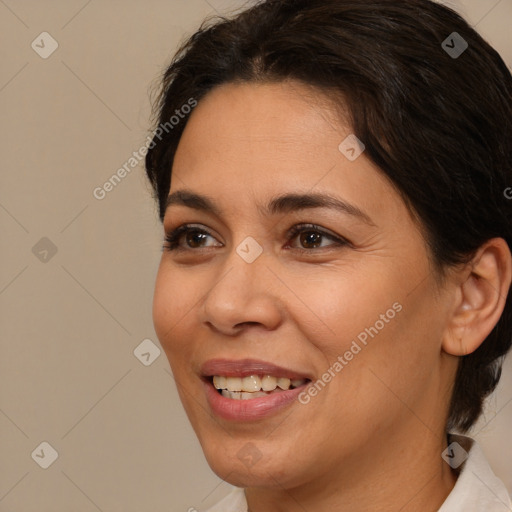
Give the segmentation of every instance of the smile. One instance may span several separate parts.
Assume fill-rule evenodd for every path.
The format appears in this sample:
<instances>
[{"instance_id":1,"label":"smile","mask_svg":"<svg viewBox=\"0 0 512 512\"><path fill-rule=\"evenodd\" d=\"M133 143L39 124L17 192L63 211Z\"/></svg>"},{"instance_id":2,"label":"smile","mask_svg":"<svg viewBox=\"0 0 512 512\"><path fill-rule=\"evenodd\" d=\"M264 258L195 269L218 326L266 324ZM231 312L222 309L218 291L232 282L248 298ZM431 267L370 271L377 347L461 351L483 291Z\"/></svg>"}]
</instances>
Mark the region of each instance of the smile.
<instances>
[{"instance_id":1,"label":"smile","mask_svg":"<svg viewBox=\"0 0 512 512\"><path fill-rule=\"evenodd\" d=\"M292 404L307 385L311 383L312 376L261 361L248 359L242 360L234 360L219 359L209 361L201 367L202 379L208 404L213 414L223 419L233 421L255 421L280 412L286 406Z\"/></svg>"},{"instance_id":2,"label":"smile","mask_svg":"<svg viewBox=\"0 0 512 512\"><path fill-rule=\"evenodd\" d=\"M297 388L306 384L307 379L292 379L285 377L277 377L270 375L252 375L244 377L237 377L217 376L213 376L213 385L224 397L236 400L244 400L267 396L267 395Z\"/></svg>"}]
</instances>

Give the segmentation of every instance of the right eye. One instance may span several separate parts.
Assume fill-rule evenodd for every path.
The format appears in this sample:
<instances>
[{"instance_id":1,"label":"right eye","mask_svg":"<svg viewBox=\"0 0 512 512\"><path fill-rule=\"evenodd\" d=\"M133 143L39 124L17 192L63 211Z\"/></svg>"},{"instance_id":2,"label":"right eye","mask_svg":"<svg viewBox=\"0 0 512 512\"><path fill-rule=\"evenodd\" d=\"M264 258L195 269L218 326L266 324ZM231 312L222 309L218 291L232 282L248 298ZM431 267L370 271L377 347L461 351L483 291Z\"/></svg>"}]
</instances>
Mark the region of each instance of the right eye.
<instances>
[{"instance_id":1,"label":"right eye","mask_svg":"<svg viewBox=\"0 0 512 512\"><path fill-rule=\"evenodd\" d=\"M201 242L205 241L209 237L214 238L213 235L206 230L193 226L195 225L185 224L166 234L163 247L163 250L168 251L183 251L199 249L210 246L201 245ZM183 246L180 242L183 237L187 246Z\"/></svg>"}]
</instances>

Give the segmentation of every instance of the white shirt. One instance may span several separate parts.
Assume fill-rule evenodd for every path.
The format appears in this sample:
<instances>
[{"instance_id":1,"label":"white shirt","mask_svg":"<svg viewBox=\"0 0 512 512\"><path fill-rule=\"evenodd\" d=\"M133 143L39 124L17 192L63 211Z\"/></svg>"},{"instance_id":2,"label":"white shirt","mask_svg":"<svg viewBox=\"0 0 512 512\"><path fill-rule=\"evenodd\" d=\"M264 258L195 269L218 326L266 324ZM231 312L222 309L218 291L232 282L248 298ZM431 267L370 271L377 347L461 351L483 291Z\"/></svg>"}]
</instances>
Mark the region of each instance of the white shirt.
<instances>
[{"instance_id":1,"label":"white shirt","mask_svg":"<svg viewBox=\"0 0 512 512\"><path fill-rule=\"evenodd\" d=\"M476 441L466 436L450 434L450 443L456 442L468 453L467 458L459 467L459 474L455 485L438 512L512 512L512 502L505 486L502 481L495 476L482 450ZM243 489L235 487L225 498L211 508L206 512L248 512L247 503Z\"/></svg>"}]
</instances>

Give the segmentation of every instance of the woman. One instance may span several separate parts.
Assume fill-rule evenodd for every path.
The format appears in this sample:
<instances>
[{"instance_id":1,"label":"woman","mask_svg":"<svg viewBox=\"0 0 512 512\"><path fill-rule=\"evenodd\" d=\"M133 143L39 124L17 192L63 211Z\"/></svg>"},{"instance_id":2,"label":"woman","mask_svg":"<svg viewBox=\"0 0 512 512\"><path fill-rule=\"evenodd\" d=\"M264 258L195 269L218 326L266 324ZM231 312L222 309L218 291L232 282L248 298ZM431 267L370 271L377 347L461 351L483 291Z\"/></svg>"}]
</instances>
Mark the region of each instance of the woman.
<instances>
[{"instance_id":1,"label":"woman","mask_svg":"<svg viewBox=\"0 0 512 512\"><path fill-rule=\"evenodd\" d=\"M155 289L153 322L169 360L184 407L214 473L236 487L212 512L315 511L512 511L505 485L495 477L476 442L464 435L481 414L483 399L497 386L503 357L512 343L512 254L512 204L505 192L512 183L512 77L497 53L452 10L427 0L266 0L232 18L206 24L182 46L165 74L158 109L158 126L146 159L147 172L157 198L166 238Z\"/></svg>"}]
</instances>

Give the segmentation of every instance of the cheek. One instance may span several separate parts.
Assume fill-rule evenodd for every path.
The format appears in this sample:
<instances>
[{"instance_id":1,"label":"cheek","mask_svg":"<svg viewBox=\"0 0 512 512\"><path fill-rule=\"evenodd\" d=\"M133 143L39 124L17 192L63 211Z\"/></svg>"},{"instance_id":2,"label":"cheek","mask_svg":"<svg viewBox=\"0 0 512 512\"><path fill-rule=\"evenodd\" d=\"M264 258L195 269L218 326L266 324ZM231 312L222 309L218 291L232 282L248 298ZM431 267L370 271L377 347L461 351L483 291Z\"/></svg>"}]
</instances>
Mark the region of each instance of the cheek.
<instances>
[{"instance_id":1,"label":"cheek","mask_svg":"<svg viewBox=\"0 0 512 512\"><path fill-rule=\"evenodd\" d=\"M184 342L184 338L178 334L187 320L187 315L191 310L195 301L191 291L190 283L185 282L180 276L180 272L172 271L163 261L158 271L155 286L153 300L153 321L156 334L169 359L180 356L188 344Z\"/></svg>"},{"instance_id":2,"label":"cheek","mask_svg":"<svg viewBox=\"0 0 512 512\"><path fill-rule=\"evenodd\" d=\"M170 329L172 325L173 316L175 311L175 297L172 293L161 264L156 279L153 298L153 307L152 312L155 331L163 347L164 345L166 336L165 335L166 331Z\"/></svg>"},{"instance_id":3,"label":"cheek","mask_svg":"<svg viewBox=\"0 0 512 512\"><path fill-rule=\"evenodd\" d=\"M357 424L372 425L371 429L388 428L396 422L405 421L412 410L421 409L425 394L436 381L436 369L440 348L437 332L436 315L429 306L429 296L418 297L412 299L408 298L397 301L379 301L365 311L372 313L366 317L366 324L352 325L337 348L336 354L343 353L343 368L333 380L331 399L339 406L331 409L346 411L348 403L359 411L343 420L350 422L355 419L352 429L357 429Z\"/></svg>"},{"instance_id":4,"label":"cheek","mask_svg":"<svg viewBox=\"0 0 512 512\"><path fill-rule=\"evenodd\" d=\"M301 280L300 296L307 308L305 317L302 303L296 311L298 325L302 326L305 336L331 362L351 348L352 341L358 341L362 348L372 340L383 336L392 324L396 322L401 313L400 293L396 288L397 279L394 279L392 273L387 268L387 281L383 283L379 271L374 279L368 270L363 272L353 269L336 269L333 273L318 279ZM310 318L309 322L304 320Z\"/></svg>"},{"instance_id":5,"label":"cheek","mask_svg":"<svg viewBox=\"0 0 512 512\"><path fill-rule=\"evenodd\" d=\"M374 279L369 275L338 273L336 279L302 281L301 297L307 297L308 317L314 321L306 322L303 315L299 322L307 339L313 344L317 355L317 368L322 374L330 369L336 376L331 379L329 387L332 391L329 400L376 405L392 401L394 392L406 400L424 387L429 378L439 353L438 333L441 326L428 289L419 289L411 295L401 275L392 273L377 272Z\"/></svg>"}]
</instances>

